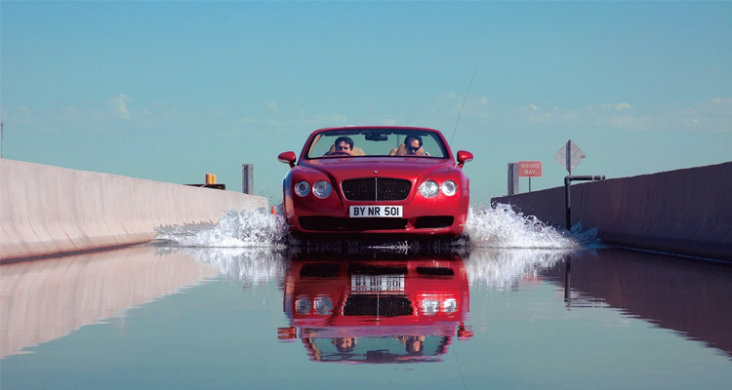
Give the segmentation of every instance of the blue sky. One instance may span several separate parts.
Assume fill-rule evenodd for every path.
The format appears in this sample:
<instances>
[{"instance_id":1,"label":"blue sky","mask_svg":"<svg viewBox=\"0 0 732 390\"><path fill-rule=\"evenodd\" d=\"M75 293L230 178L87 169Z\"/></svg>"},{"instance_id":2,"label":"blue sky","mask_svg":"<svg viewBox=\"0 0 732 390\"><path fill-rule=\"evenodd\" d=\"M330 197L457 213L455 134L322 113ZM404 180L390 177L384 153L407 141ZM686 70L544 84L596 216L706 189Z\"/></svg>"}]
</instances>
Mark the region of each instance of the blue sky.
<instances>
[{"instance_id":1,"label":"blue sky","mask_svg":"<svg viewBox=\"0 0 732 390\"><path fill-rule=\"evenodd\" d=\"M241 163L255 164L255 193L281 201L281 180L289 168L275 160L280 151L300 150L308 134L316 128L345 125L415 125L440 129L451 140L471 77L476 71L451 148L473 151L476 159L467 165L473 199L478 203L506 193L506 163L522 160L543 161L544 177L532 179L532 190L561 186L566 172L552 156L571 138L588 156L574 173L622 177L732 161L732 2L267 2L0 2L0 110L5 127L4 158L176 183L202 183L206 173L213 173L232 190L241 190ZM528 190L528 179L521 179L522 192Z\"/></svg>"}]
</instances>

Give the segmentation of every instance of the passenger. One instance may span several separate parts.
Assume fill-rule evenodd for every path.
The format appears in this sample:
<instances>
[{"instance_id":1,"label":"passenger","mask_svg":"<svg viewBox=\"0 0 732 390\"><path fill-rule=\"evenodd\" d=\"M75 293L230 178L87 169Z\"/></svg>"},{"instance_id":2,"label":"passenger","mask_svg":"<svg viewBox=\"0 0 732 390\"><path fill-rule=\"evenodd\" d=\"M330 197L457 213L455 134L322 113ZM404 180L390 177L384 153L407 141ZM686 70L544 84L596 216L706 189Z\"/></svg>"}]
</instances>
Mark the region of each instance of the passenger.
<instances>
[{"instance_id":1,"label":"passenger","mask_svg":"<svg viewBox=\"0 0 732 390\"><path fill-rule=\"evenodd\" d=\"M389 154L391 156L423 156L427 155L422 146L423 142L421 137L416 135L408 135L405 139L404 143L400 145L396 148L392 149Z\"/></svg>"},{"instance_id":2,"label":"passenger","mask_svg":"<svg viewBox=\"0 0 732 390\"><path fill-rule=\"evenodd\" d=\"M406 336L402 341L405 345L406 352L410 355L422 355L424 347L425 336Z\"/></svg>"}]
</instances>

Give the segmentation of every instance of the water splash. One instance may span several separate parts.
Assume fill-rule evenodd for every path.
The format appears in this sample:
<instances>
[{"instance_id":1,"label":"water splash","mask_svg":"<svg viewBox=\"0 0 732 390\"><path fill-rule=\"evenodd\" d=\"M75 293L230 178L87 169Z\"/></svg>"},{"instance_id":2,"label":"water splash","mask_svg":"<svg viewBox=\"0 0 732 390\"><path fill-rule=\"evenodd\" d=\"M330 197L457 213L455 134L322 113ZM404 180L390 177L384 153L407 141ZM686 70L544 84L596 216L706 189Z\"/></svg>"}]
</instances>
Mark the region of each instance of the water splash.
<instances>
[{"instance_id":1,"label":"water splash","mask_svg":"<svg viewBox=\"0 0 732 390\"><path fill-rule=\"evenodd\" d=\"M581 225L575 225L570 233L545 224L533 216L526 216L513 210L510 205L498 204L494 207L474 206L470 208L466 225L465 236L448 244L454 247L463 247L468 241L471 247L478 248L572 249L597 244L596 230L583 231ZM224 248L266 247L270 248L322 246L329 243L316 241L298 241L289 236L288 229L281 211L274 215L262 208L252 211L227 211L214 226L189 226L166 228L158 228L156 238L156 245L161 246ZM414 245L398 238L375 244L375 248L392 248L399 251L409 248L414 249ZM353 240L352 247L360 251L363 247L359 240ZM341 245L335 245L336 249L343 250ZM435 245L444 243L438 239Z\"/></svg>"},{"instance_id":2,"label":"water splash","mask_svg":"<svg viewBox=\"0 0 732 390\"><path fill-rule=\"evenodd\" d=\"M577 248L593 242L596 238L596 230L582 231L581 225L576 225L571 232L559 230L544 223L534 216L525 216L521 213L515 212L509 204L497 204L493 207L481 206L471 207L466 224L466 232L470 237L472 246L482 248L522 248L545 249L568 249Z\"/></svg>"},{"instance_id":3,"label":"water splash","mask_svg":"<svg viewBox=\"0 0 732 390\"><path fill-rule=\"evenodd\" d=\"M522 280L540 280L540 272L553 266L558 262L564 260L566 255L570 254L573 250L565 249L482 249L473 251L465 262L470 285L480 290L485 289L492 291L502 291L515 290Z\"/></svg>"},{"instance_id":4,"label":"water splash","mask_svg":"<svg viewBox=\"0 0 732 390\"><path fill-rule=\"evenodd\" d=\"M168 245L182 247L208 247L231 248L254 247L277 247L283 244L287 236L287 227L283 217L279 215L272 215L262 208L251 211L241 211L231 210L226 212L213 227L188 226L167 228L158 228L156 234L157 246Z\"/></svg>"}]
</instances>

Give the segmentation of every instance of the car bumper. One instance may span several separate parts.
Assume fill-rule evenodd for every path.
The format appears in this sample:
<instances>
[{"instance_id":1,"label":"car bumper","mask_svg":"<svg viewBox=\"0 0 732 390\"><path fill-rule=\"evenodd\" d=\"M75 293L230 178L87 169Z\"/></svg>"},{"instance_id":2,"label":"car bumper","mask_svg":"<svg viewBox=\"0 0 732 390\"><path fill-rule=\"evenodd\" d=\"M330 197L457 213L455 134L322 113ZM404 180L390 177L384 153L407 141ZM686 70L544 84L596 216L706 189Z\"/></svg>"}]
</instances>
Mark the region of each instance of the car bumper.
<instances>
[{"instance_id":1,"label":"car bumper","mask_svg":"<svg viewBox=\"0 0 732 390\"><path fill-rule=\"evenodd\" d=\"M286 218L292 233L320 235L326 234L347 235L356 233L373 234L371 235L388 234L426 236L459 236L463 232L469 205L469 197L467 191L460 191L453 196L448 197L441 194L433 198L429 199L416 195L408 201L367 202L342 200L335 195L325 199L318 199L312 196L300 197L285 193L285 206ZM372 205L393 206L402 206L402 218L349 218L349 206L374 206Z\"/></svg>"}]
</instances>

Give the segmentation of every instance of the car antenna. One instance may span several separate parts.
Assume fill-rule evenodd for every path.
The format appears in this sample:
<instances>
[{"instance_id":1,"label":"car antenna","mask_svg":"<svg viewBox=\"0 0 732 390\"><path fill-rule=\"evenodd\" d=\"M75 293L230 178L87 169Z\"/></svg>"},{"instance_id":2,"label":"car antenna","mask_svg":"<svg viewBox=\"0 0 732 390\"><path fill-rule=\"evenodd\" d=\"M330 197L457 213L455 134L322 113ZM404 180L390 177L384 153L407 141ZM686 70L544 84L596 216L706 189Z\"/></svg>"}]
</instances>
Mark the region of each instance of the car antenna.
<instances>
[{"instance_id":1,"label":"car antenna","mask_svg":"<svg viewBox=\"0 0 732 390\"><path fill-rule=\"evenodd\" d=\"M452 146L452 144L460 119L468 94L472 85L473 80L475 75L477 71L478 66L476 66L467 90L457 119L455 128L450 142L449 145Z\"/></svg>"}]
</instances>

